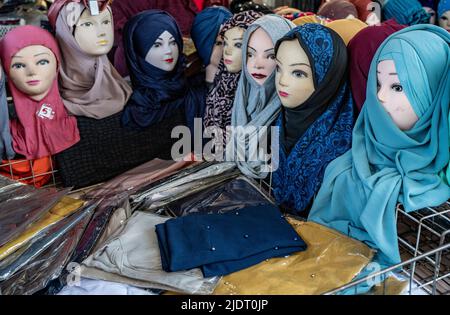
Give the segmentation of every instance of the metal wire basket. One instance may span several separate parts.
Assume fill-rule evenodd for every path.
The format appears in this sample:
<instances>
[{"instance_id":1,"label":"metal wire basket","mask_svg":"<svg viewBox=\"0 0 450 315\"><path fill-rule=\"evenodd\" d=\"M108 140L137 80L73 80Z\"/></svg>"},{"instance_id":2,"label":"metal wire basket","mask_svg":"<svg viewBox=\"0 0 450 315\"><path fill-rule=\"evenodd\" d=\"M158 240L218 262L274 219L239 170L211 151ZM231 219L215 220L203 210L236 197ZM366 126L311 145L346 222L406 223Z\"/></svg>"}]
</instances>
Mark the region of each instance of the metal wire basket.
<instances>
[{"instance_id":1,"label":"metal wire basket","mask_svg":"<svg viewBox=\"0 0 450 315\"><path fill-rule=\"evenodd\" d=\"M0 14L0 39L2 39L6 34L8 32L12 29L19 26L24 25L25 25L25 20L17 17L9 16L1 16Z\"/></svg>"},{"instance_id":2,"label":"metal wire basket","mask_svg":"<svg viewBox=\"0 0 450 315\"><path fill-rule=\"evenodd\" d=\"M383 280L388 278L393 272L408 283L406 290L403 290L402 294L413 295L419 294L440 295L450 295L450 203L449 201L438 207L429 207L409 213L404 210L403 206L399 204L396 209L396 214L398 225L398 239L402 263L374 273L367 277L351 283L324 294L339 294L352 289L354 294L358 294L358 288L360 284L372 280L377 277ZM272 198L272 176L270 175L267 179L258 181L261 192ZM388 281L382 281L380 294L390 294Z\"/></svg>"}]
</instances>

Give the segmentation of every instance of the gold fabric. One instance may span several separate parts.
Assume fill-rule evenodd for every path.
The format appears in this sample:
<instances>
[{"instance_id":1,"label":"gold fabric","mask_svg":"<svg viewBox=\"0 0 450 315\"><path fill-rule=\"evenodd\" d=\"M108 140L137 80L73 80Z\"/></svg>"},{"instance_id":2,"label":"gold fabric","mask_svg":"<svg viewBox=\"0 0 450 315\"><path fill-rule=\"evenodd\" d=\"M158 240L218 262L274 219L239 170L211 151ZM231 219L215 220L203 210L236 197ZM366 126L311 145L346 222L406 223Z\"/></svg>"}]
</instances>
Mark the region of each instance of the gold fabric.
<instances>
[{"instance_id":1,"label":"gold fabric","mask_svg":"<svg viewBox=\"0 0 450 315\"><path fill-rule=\"evenodd\" d=\"M213 294L220 295L236 294L241 295L252 295L307 294L321 294L346 284L356 277L361 271L373 258L374 251L364 244L314 222L304 222L291 218L287 219L308 246L306 251L296 253L290 256L281 258L273 258L252 267L224 276Z\"/></svg>"},{"instance_id":2,"label":"gold fabric","mask_svg":"<svg viewBox=\"0 0 450 315\"><path fill-rule=\"evenodd\" d=\"M297 26L300 26L308 23L312 23L324 25L327 25L329 20L315 15L310 15L306 16L300 17L294 20L293 19L293 23Z\"/></svg>"},{"instance_id":3,"label":"gold fabric","mask_svg":"<svg viewBox=\"0 0 450 315\"><path fill-rule=\"evenodd\" d=\"M327 27L333 29L342 38L347 46L349 42L359 31L369 26L367 24L358 19L342 19L331 22L326 25Z\"/></svg>"},{"instance_id":4,"label":"gold fabric","mask_svg":"<svg viewBox=\"0 0 450 315\"><path fill-rule=\"evenodd\" d=\"M51 225L56 223L69 215L74 212L78 209L83 205L84 201L75 199L65 196L41 219L33 224L23 233L15 239L7 243L0 247L0 260L4 259L16 251L23 246L32 239L40 232Z\"/></svg>"}]
</instances>

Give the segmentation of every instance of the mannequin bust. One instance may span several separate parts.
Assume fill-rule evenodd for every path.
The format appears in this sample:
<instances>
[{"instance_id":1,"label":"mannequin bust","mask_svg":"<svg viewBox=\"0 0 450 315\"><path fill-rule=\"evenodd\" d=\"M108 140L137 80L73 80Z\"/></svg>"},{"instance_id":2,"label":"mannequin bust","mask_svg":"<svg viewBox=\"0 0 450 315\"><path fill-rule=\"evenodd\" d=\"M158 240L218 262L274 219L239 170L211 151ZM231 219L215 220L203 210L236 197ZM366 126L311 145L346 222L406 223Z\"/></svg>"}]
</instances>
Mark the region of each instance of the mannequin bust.
<instances>
[{"instance_id":1,"label":"mannequin bust","mask_svg":"<svg viewBox=\"0 0 450 315\"><path fill-rule=\"evenodd\" d=\"M148 52L145 58L146 61L159 69L170 72L174 69L177 63L179 56L179 48L177 43L173 35L169 31L164 31L156 40Z\"/></svg>"},{"instance_id":2,"label":"mannequin bust","mask_svg":"<svg viewBox=\"0 0 450 315\"><path fill-rule=\"evenodd\" d=\"M272 74L276 67L274 49L274 45L271 39L265 30L261 28L257 28L251 35L249 39L247 55L247 71L259 85L263 85L267 78Z\"/></svg>"},{"instance_id":3,"label":"mannequin bust","mask_svg":"<svg viewBox=\"0 0 450 315\"><path fill-rule=\"evenodd\" d=\"M378 91L377 95L378 99L390 116L396 125L402 130L410 130L419 119L407 97L397 74L395 64L393 60L383 60L378 63L377 70L377 87Z\"/></svg>"},{"instance_id":4,"label":"mannequin bust","mask_svg":"<svg viewBox=\"0 0 450 315\"><path fill-rule=\"evenodd\" d=\"M210 59L210 63L206 66L205 71L205 81L208 83L213 83L215 75L218 69L219 64L223 54L223 41L222 36L218 35L214 44Z\"/></svg>"},{"instance_id":5,"label":"mannequin bust","mask_svg":"<svg viewBox=\"0 0 450 315\"><path fill-rule=\"evenodd\" d=\"M25 94L29 95L32 100L40 101L47 95L50 90L57 75L57 64L56 57L50 49L44 46L38 45L31 45L20 50L12 57L9 75L11 80L18 90Z\"/></svg>"},{"instance_id":6,"label":"mannequin bust","mask_svg":"<svg viewBox=\"0 0 450 315\"><path fill-rule=\"evenodd\" d=\"M429 7L425 6L423 7L425 11L429 14L430 14L430 19L429 23L435 25L436 23L436 11Z\"/></svg>"},{"instance_id":7,"label":"mannequin bust","mask_svg":"<svg viewBox=\"0 0 450 315\"><path fill-rule=\"evenodd\" d=\"M228 30L224 33L224 49L223 53L224 63L229 73L236 73L242 70L242 47L243 35L245 30L240 27L235 27Z\"/></svg>"},{"instance_id":8,"label":"mannequin bust","mask_svg":"<svg viewBox=\"0 0 450 315\"><path fill-rule=\"evenodd\" d=\"M308 56L301 46L298 40L292 40L288 41L283 41L279 46L276 57L276 77L275 82L277 91L281 101L282 105L288 108L295 108L302 104L313 94L315 90L311 65Z\"/></svg>"},{"instance_id":9,"label":"mannequin bust","mask_svg":"<svg viewBox=\"0 0 450 315\"><path fill-rule=\"evenodd\" d=\"M450 10L446 11L444 13L439 16L439 21L438 19L439 25L439 26L450 32Z\"/></svg>"},{"instance_id":10,"label":"mannequin bust","mask_svg":"<svg viewBox=\"0 0 450 315\"><path fill-rule=\"evenodd\" d=\"M92 16L90 10L84 9L74 28L74 36L81 49L86 53L93 56L99 56L107 54L111 50L114 43L114 27L112 21L112 15L110 10L108 9L103 10L99 15Z\"/></svg>"}]
</instances>

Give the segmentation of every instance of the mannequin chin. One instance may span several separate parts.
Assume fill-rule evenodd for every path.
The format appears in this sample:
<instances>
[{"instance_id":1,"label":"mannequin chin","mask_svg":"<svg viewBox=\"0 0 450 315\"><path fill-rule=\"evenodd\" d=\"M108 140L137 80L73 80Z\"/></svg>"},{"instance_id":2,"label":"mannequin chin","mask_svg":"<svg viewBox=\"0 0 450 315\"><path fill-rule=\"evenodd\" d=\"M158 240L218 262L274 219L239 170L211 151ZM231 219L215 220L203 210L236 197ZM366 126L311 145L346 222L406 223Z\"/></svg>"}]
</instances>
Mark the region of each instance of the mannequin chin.
<instances>
[{"instance_id":1,"label":"mannequin chin","mask_svg":"<svg viewBox=\"0 0 450 315\"><path fill-rule=\"evenodd\" d=\"M274 50L274 45L271 39L265 30L258 28L251 35L249 39L247 53L247 71L252 77L259 85L263 85L267 79L273 72L276 66Z\"/></svg>"},{"instance_id":2,"label":"mannequin chin","mask_svg":"<svg viewBox=\"0 0 450 315\"><path fill-rule=\"evenodd\" d=\"M224 49L223 53L224 63L226 67L228 72L232 73L236 73L242 70L242 45L243 35L245 30L240 27L235 27L225 32L224 37Z\"/></svg>"},{"instance_id":3,"label":"mannequin chin","mask_svg":"<svg viewBox=\"0 0 450 315\"><path fill-rule=\"evenodd\" d=\"M450 10L445 12L439 17L439 26L445 29L450 32Z\"/></svg>"},{"instance_id":4,"label":"mannequin chin","mask_svg":"<svg viewBox=\"0 0 450 315\"><path fill-rule=\"evenodd\" d=\"M210 59L210 63L206 66L205 70L206 74L205 77L205 81L208 83L213 83L215 75L218 69L219 64L223 54L223 43L222 36L218 35L214 44Z\"/></svg>"},{"instance_id":5,"label":"mannequin chin","mask_svg":"<svg viewBox=\"0 0 450 315\"><path fill-rule=\"evenodd\" d=\"M82 51L83 51L89 55L96 56L106 55L112 48L114 41L114 29L113 27L111 11L108 9L103 10L99 15L93 16L91 15L89 10L85 9L76 24L75 29L74 36Z\"/></svg>"},{"instance_id":6,"label":"mannequin chin","mask_svg":"<svg viewBox=\"0 0 450 315\"><path fill-rule=\"evenodd\" d=\"M428 7L423 7L425 11L431 15L430 20L430 22L429 23L434 25L435 23L436 25L436 13L432 8Z\"/></svg>"},{"instance_id":7,"label":"mannequin chin","mask_svg":"<svg viewBox=\"0 0 450 315\"><path fill-rule=\"evenodd\" d=\"M313 94L315 90L311 65L307 55L297 40L290 40L288 41L283 41L279 46L276 57L276 88L281 101L282 105L288 108L295 108L302 104Z\"/></svg>"},{"instance_id":8,"label":"mannequin chin","mask_svg":"<svg viewBox=\"0 0 450 315\"><path fill-rule=\"evenodd\" d=\"M160 34L146 55L145 60L150 64L159 69L170 72L174 69L177 63L179 56L179 48L177 43L173 35L169 31L165 31Z\"/></svg>"},{"instance_id":9,"label":"mannequin chin","mask_svg":"<svg viewBox=\"0 0 450 315\"><path fill-rule=\"evenodd\" d=\"M395 64L393 60L384 60L379 62L377 68L378 90L377 96L380 103L385 109L391 117L395 124L402 130L408 130L412 128L418 120L418 116L414 111L407 97L397 74Z\"/></svg>"},{"instance_id":10,"label":"mannequin chin","mask_svg":"<svg viewBox=\"0 0 450 315\"><path fill-rule=\"evenodd\" d=\"M20 50L14 55L12 59L9 73L9 77L18 90L25 94L29 95L31 99L38 101L42 100L49 92L57 75L57 61L55 56L51 50L44 46L40 45L31 45Z\"/></svg>"}]
</instances>

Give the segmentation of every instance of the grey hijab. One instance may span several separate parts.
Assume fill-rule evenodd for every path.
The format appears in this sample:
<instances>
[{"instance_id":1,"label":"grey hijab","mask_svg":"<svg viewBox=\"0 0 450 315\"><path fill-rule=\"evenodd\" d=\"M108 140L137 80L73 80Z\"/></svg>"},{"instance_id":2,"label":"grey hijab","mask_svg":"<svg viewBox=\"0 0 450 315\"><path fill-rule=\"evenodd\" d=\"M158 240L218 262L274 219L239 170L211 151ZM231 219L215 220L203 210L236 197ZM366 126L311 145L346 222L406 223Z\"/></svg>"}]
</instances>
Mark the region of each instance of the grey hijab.
<instances>
[{"instance_id":1,"label":"grey hijab","mask_svg":"<svg viewBox=\"0 0 450 315\"><path fill-rule=\"evenodd\" d=\"M281 108L281 102L277 94L275 84L275 71L269 76L263 85L259 85L252 77L247 68L247 52L249 39L252 33L259 28L264 29L271 38L274 45L281 38L295 26L292 22L278 15L270 14L262 17L255 21L245 32L243 42L242 56L243 63L242 67L244 75L241 75L233 105L231 123L233 127L240 126L246 128L244 133L238 130L233 130L229 141L226 148L227 159L234 158L237 165L243 174L253 178L265 178L267 175L267 163L261 160L255 161L255 159L248 160L237 156L237 152L249 152L250 144L261 143L259 138L258 127L267 126L270 132L270 126L278 116ZM248 137L248 142L243 140L243 137ZM256 129L251 129L251 127L256 127ZM244 150L243 144L245 144L245 151Z\"/></svg>"},{"instance_id":2,"label":"grey hijab","mask_svg":"<svg viewBox=\"0 0 450 315\"><path fill-rule=\"evenodd\" d=\"M10 133L9 114L6 96L6 90L5 85L6 77L1 67L0 68L0 155L0 159L6 158L11 160L15 155L12 145L12 138Z\"/></svg>"}]
</instances>

